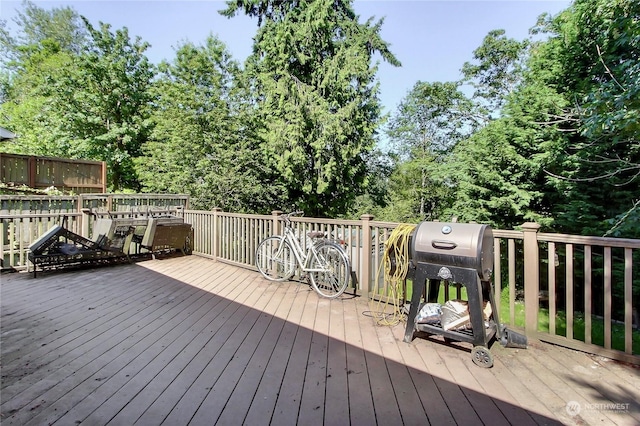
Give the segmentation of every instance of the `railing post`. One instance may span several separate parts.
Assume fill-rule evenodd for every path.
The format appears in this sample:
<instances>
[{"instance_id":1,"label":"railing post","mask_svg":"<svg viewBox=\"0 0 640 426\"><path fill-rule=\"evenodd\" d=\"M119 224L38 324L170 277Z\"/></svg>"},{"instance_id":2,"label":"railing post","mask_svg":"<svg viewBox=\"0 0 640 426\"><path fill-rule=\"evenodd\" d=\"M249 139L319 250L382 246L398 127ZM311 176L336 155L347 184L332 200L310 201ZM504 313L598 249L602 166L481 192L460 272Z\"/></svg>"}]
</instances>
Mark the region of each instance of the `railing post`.
<instances>
[{"instance_id":1,"label":"railing post","mask_svg":"<svg viewBox=\"0 0 640 426\"><path fill-rule=\"evenodd\" d=\"M31 188L37 188L36 184L37 182L37 158L33 156L29 156L28 161L28 186Z\"/></svg>"},{"instance_id":2,"label":"railing post","mask_svg":"<svg viewBox=\"0 0 640 426\"><path fill-rule=\"evenodd\" d=\"M524 288L525 310L525 334L532 336L537 332L539 302L539 250L537 238L537 233L540 228L539 224L531 222L522 224L523 234L524 264Z\"/></svg>"},{"instance_id":3,"label":"railing post","mask_svg":"<svg viewBox=\"0 0 640 426\"><path fill-rule=\"evenodd\" d=\"M213 218L212 253L213 258L216 262L218 259L219 248L221 239L219 233L219 213L222 212L222 209L217 207L212 209L214 216Z\"/></svg>"},{"instance_id":4,"label":"railing post","mask_svg":"<svg viewBox=\"0 0 640 426\"><path fill-rule=\"evenodd\" d=\"M361 268L360 285L362 290L366 291L367 298L371 293L371 279L372 247L371 243L372 239L372 234L370 222L374 219L374 216L369 214L365 214L360 217L362 224L362 241Z\"/></svg>"},{"instance_id":5,"label":"railing post","mask_svg":"<svg viewBox=\"0 0 640 426\"><path fill-rule=\"evenodd\" d=\"M86 238L89 238L88 233L88 220L83 213L83 199L81 194L78 194L76 202L76 212L79 213L78 218L78 228L81 235Z\"/></svg>"},{"instance_id":6,"label":"railing post","mask_svg":"<svg viewBox=\"0 0 640 426\"><path fill-rule=\"evenodd\" d=\"M93 210L86 208L82 208L82 222L81 235L87 238L91 238L90 231L90 226L96 222L97 216Z\"/></svg>"},{"instance_id":7,"label":"railing post","mask_svg":"<svg viewBox=\"0 0 640 426\"><path fill-rule=\"evenodd\" d=\"M272 216L272 235L280 235L281 230L280 227L280 223L279 216L284 212L279 210L275 210L271 212Z\"/></svg>"},{"instance_id":8,"label":"railing post","mask_svg":"<svg viewBox=\"0 0 640 426\"><path fill-rule=\"evenodd\" d=\"M103 193L107 193L107 166L105 161L101 161L101 179L102 187L101 189Z\"/></svg>"}]
</instances>

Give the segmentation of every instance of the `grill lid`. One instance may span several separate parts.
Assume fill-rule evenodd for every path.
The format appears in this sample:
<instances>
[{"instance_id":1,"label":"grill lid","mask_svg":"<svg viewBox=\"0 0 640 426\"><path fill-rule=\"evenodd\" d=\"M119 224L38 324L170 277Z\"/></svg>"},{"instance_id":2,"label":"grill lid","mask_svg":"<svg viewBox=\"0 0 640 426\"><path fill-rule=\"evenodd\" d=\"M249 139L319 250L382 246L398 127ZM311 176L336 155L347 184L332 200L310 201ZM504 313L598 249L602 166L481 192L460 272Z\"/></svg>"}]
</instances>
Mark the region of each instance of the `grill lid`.
<instances>
[{"instance_id":1,"label":"grill lid","mask_svg":"<svg viewBox=\"0 0 640 426\"><path fill-rule=\"evenodd\" d=\"M490 226L481 224L451 223L439 222L421 222L414 232L411 248L411 257L415 264L420 262L452 267L457 267L476 270L482 280L489 281L493 268L493 234Z\"/></svg>"}]
</instances>

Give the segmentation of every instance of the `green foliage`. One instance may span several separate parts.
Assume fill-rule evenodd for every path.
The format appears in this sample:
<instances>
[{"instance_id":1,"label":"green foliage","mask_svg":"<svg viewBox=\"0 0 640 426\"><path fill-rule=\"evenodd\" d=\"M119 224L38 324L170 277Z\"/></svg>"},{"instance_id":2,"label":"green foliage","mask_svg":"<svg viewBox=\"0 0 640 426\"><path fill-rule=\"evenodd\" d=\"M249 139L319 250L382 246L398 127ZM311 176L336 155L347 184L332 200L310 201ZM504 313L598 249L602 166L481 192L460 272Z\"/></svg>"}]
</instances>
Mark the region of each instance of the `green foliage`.
<instances>
[{"instance_id":1,"label":"green foliage","mask_svg":"<svg viewBox=\"0 0 640 426\"><path fill-rule=\"evenodd\" d=\"M149 45L138 38L132 42L125 27L112 33L108 24L101 24L99 29L94 28L89 22L84 20L91 38L90 48L75 59L77 68L67 76L66 87L75 89L73 93L67 92L58 94L66 105L67 131L74 136L79 154L85 157L107 161L110 184L115 191L125 188L137 189L139 184L134 168L133 159L141 154L141 148L148 138L149 126L148 120L151 97L149 87L154 74L153 67L144 54Z\"/></svg>"},{"instance_id":2,"label":"green foliage","mask_svg":"<svg viewBox=\"0 0 640 426\"><path fill-rule=\"evenodd\" d=\"M211 35L202 47L186 43L177 48L175 62L161 64L161 74L154 88L156 108L151 119L155 126L150 140L144 148L145 156L138 159L138 168L145 190L156 192L188 193L192 196L191 205L195 208L208 209L219 207L227 211L242 212L263 211L273 205L282 190L271 183L272 173L261 161L259 138L255 134L255 124L250 101L242 84L239 65L231 58L223 43Z\"/></svg>"},{"instance_id":3,"label":"green foliage","mask_svg":"<svg viewBox=\"0 0 640 426\"><path fill-rule=\"evenodd\" d=\"M389 193L387 207L383 213L384 220L394 220L405 222L439 218L451 195L451 187L448 181L436 177L444 159L453 147L477 127L481 111L459 91L457 83L434 83L418 82L400 104L391 119L388 127L387 134L398 156L399 160L389 182Z\"/></svg>"},{"instance_id":4,"label":"green foliage","mask_svg":"<svg viewBox=\"0 0 640 426\"><path fill-rule=\"evenodd\" d=\"M2 103L0 107L0 124L19 135L19 139L0 145L1 150L19 153L67 157L72 155L69 149L68 137L63 129L64 117L57 109L56 97L59 90L65 90L63 83L65 74L72 65L74 54L86 43L86 33L78 14L69 8L56 8L46 11L29 2L24 2L25 11L18 13L16 21L21 31L13 37L5 27L0 25L0 64L2 64Z\"/></svg>"},{"instance_id":5,"label":"green foliage","mask_svg":"<svg viewBox=\"0 0 640 426\"><path fill-rule=\"evenodd\" d=\"M0 20L5 25L0 25L0 62L11 68L18 68L29 60L30 55L39 51L39 47L47 43L55 43L60 50L73 54L79 54L82 50L87 39L87 34L80 17L76 11L69 7L58 7L47 10L41 8L29 1L23 1L23 10L18 12L14 20L21 30L19 34L12 36L9 32L5 21Z\"/></svg>"},{"instance_id":6,"label":"green foliage","mask_svg":"<svg viewBox=\"0 0 640 426\"><path fill-rule=\"evenodd\" d=\"M363 187L367 176L366 154L374 148L376 127L380 119L380 106L377 98L378 88L375 78L376 66L371 65L373 54L378 53L391 64L400 65L379 35L382 22L358 24L350 2L319 1L246 1L228 2L229 8L224 13L231 17L239 9L259 19L259 28L255 38L254 53L248 62L247 68L258 104L258 113L264 126L261 132L265 163L279 174L281 185L287 189L286 205L295 206L315 216L344 214Z\"/></svg>"},{"instance_id":7,"label":"green foliage","mask_svg":"<svg viewBox=\"0 0 640 426\"><path fill-rule=\"evenodd\" d=\"M3 39L4 51L15 54L6 67L10 71L9 86L3 94L7 99L0 109L0 124L19 134L19 144L12 143L8 148L21 153L107 161L111 190L138 189L138 184L132 159L139 155L141 146L146 140L148 133L147 117L151 99L147 88L153 76L153 68L143 53L149 45L138 40L131 42L126 28L112 33L108 24L101 24L100 29L94 29L85 19L80 27L78 15L68 8L45 11L27 2L27 11L19 17L23 34L15 39ZM12 45L17 39L23 42Z\"/></svg>"},{"instance_id":8,"label":"green foliage","mask_svg":"<svg viewBox=\"0 0 640 426\"><path fill-rule=\"evenodd\" d=\"M519 41L507 38L504 30L491 30L484 39L482 45L473 51L476 63L467 62L461 67L465 82L470 82L476 89L474 97L483 99L489 108L495 111L501 108L509 95L517 88L522 77L523 63L525 58L523 54L529 45L529 41Z\"/></svg>"},{"instance_id":9,"label":"green foliage","mask_svg":"<svg viewBox=\"0 0 640 426\"><path fill-rule=\"evenodd\" d=\"M488 105L501 106L496 119L457 146L454 153L438 172L441 178L451 181L455 192L455 200L447 212L465 220L477 220L508 228L533 219L548 229L591 235L638 235L640 225L634 220L640 188L640 167L638 123L638 88L640 83L637 66L639 31L637 23L639 3L625 0L611 1L578 1L556 17L542 16L533 32L549 37L537 41L517 42L505 38L502 31L492 31L474 53L475 64L466 63L463 69L467 81L471 80L476 88L476 96Z\"/></svg>"},{"instance_id":10,"label":"green foliage","mask_svg":"<svg viewBox=\"0 0 640 426\"><path fill-rule=\"evenodd\" d=\"M617 229L626 229L629 236L640 235L640 224L624 213L637 203L640 190L640 128L638 121L640 110L640 67L637 59L640 54L640 27L637 22L640 4L633 0L597 1L579 0L558 16L542 22L539 27L551 37L543 48L532 57L531 78L551 87L566 100L563 113L555 117L556 122L562 119L564 131L568 134L563 143L555 147L555 157L548 170L558 192L562 192L562 202L554 210L559 230L594 235L610 234L612 224L621 219L630 222L618 224Z\"/></svg>"},{"instance_id":11,"label":"green foliage","mask_svg":"<svg viewBox=\"0 0 640 426\"><path fill-rule=\"evenodd\" d=\"M536 179L541 173L540 166L531 148L527 154L524 146L535 147L535 132L527 129L520 128L510 119L503 118L491 123L457 146L448 162L439 172L441 179L447 179L455 189L455 200L444 216L457 216L459 221L488 223L496 227L510 229L527 221L545 222L545 218L535 207L541 204L543 195L536 185Z\"/></svg>"},{"instance_id":12,"label":"green foliage","mask_svg":"<svg viewBox=\"0 0 640 426\"><path fill-rule=\"evenodd\" d=\"M364 214L371 214L375 217L381 220L386 220L383 211L388 206L387 201L389 178L393 170L394 155L391 153L386 153L377 149L365 155L365 159L367 166L367 175L363 189L364 193L356 197L344 217L358 219Z\"/></svg>"},{"instance_id":13,"label":"green foliage","mask_svg":"<svg viewBox=\"0 0 640 426\"><path fill-rule=\"evenodd\" d=\"M447 153L459 140L471 133L479 126L480 115L472 102L465 97L463 93L459 91L459 84L450 82L444 83L429 83L418 81L407 96L402 100L390 122L387 133L398 152L406 159L422 156L426 153L438 155Z\"/></svg>"}]
</instances>

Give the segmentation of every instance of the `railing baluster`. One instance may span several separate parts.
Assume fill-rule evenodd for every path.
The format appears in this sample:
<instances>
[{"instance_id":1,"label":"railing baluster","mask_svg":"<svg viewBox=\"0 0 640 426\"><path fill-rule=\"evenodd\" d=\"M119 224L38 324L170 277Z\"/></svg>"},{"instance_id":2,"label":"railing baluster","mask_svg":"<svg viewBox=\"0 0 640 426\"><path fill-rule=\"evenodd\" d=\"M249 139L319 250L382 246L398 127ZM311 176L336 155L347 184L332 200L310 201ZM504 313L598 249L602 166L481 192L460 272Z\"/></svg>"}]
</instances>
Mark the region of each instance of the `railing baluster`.
<instances>
[{"instance_id":1,"label":"railing baluster","mask_svg":"<svg viewBox=\"0 0 640 426\"><path fill-rule=\"evenodd\" d=\"M624 251L625 255L624 296L625 297L624 330L625 352L632 355L633 336L632 332L633 314L632 304L633 292L633 262L632 249L626 247Z\"/></svg>"},{"instance_id":2,"label":"railing baluster","mask_svg":"<svg viewBox=\"0 0 640 426\"><path fill-rule=\"evenodd\" d=\"M494 293L494 299L498 316L500 319L501 299L502 286L501 267L501 238L494 238L494 264L493 271Z\"/></svg>"},{"instance_id":3,"label":"railing baluster","mask_svg":"<svg viewBox=\"0 0 640 426\"><path fill-rule=\"evenodd\" d=\"M552 336L556 334L556 262L556 247L554 242L548 242L548 282L549 300L548 304L549 316L549 332Z\"/></svg>"},{"instance_id":4,"label":"railing baluster","mask_svg":"<svg viewBox=\"0 0 640 426\"><path fill-rule=\"evenodd\" d=\"M5 237L6 234L8 236L7 222L5 219L1 219L3 220L0 220L0 260L1 258L3 265L6 261L5 256L5 245L7 244L7 240ZM8 242L10 243L11 241L9 238Z\"/></svg>"},{"instance_id":5,"label":"railing baluster","mask_svg":"<svg viewBox=\"0 0 640 426\"><path fill-rule=\"evenodd\" d=\"M15 233L16 227L16 219L15 219L10 222L9 235L9 239L10 243L9 247L10 261L10 266L12 267L17 266L15 263L15 247L14 249L16 238L16 231ZM17 219L18 221L21 219Z\"/></svg>"},{"instance_id":6,"label":"railing baluster","mask_svg":"<svg viewBox=\"0 0 640 426\"><path fill-rule=\"evenodd\" d=\"M611 291L612 277L612 268L611 247L604 247L604 347L607 349L611 349L611 315L612 295Z\"/></svg>"},{"instance_id":7,"label":"railing baluster","mask_svg":"<svg viewBox=\"0 0 640 426\"><path fill-rule=\"evenodd\" d=\"M566 262L565 290L566 296L566 337L569 339L573 339L574 307L573 286L574 285L573 278L573 263L574 259L573 252L573 244L567 244L565 248Z\"/></svg>"},{"instance_id":8,"label":"railing baluster","mask_svg":"<svg viewBox=\"0 0 640 426\"><path fill-rule=\"evenodd\" d=\"M516 285L516 260L515 239L508 239L508 258L509 280L509 299L510 321L509 325L515 325L515 307Z\"/></svg>"},{"instance_id":9,"label":"railing baluster","mask_svg":"<svg viewBox=\"0 0 640 426\"><path fill-rule=\"evenodd\" d=\"M592 312L592 249L590 245L585 245L584 250L584 273L585 279L584 284L585 310L584 314L585 318L585 343L590 344L592 343L592 320L591 316Z\"/></svg>"}]
</instances>

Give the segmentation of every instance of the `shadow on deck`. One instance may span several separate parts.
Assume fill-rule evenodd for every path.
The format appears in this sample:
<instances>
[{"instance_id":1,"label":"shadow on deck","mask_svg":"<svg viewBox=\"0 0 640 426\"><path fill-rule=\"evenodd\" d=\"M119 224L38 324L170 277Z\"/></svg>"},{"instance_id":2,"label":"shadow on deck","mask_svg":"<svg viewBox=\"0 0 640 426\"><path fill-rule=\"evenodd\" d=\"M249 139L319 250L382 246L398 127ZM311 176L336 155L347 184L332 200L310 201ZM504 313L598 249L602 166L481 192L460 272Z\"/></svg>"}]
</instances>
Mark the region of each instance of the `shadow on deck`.
<instances>
[{"instance_id":1,"label":"shadow on deck","mask_svg":"<svg viewBox=\"0 0 640 426\"><path fill-rule=\"evenodd\" d=\"M92 270L42 274L37 280L26 274L4 274L1 278L1 424L6 425L80 424L101 425L323 424L340 425L460 424L465 425L607 424L640 425L640 369L535 341L525 351L492 346L496 365L490 370L473 365L467 345L443 345L439 339L415 339L410 345L402 342L404 326L378 327L365 313L370 309L366 300L346 296L339 300L320 299L304 285L269 283L256 272L193 256L185 256Z\"/></svg>"}]
</instances>

